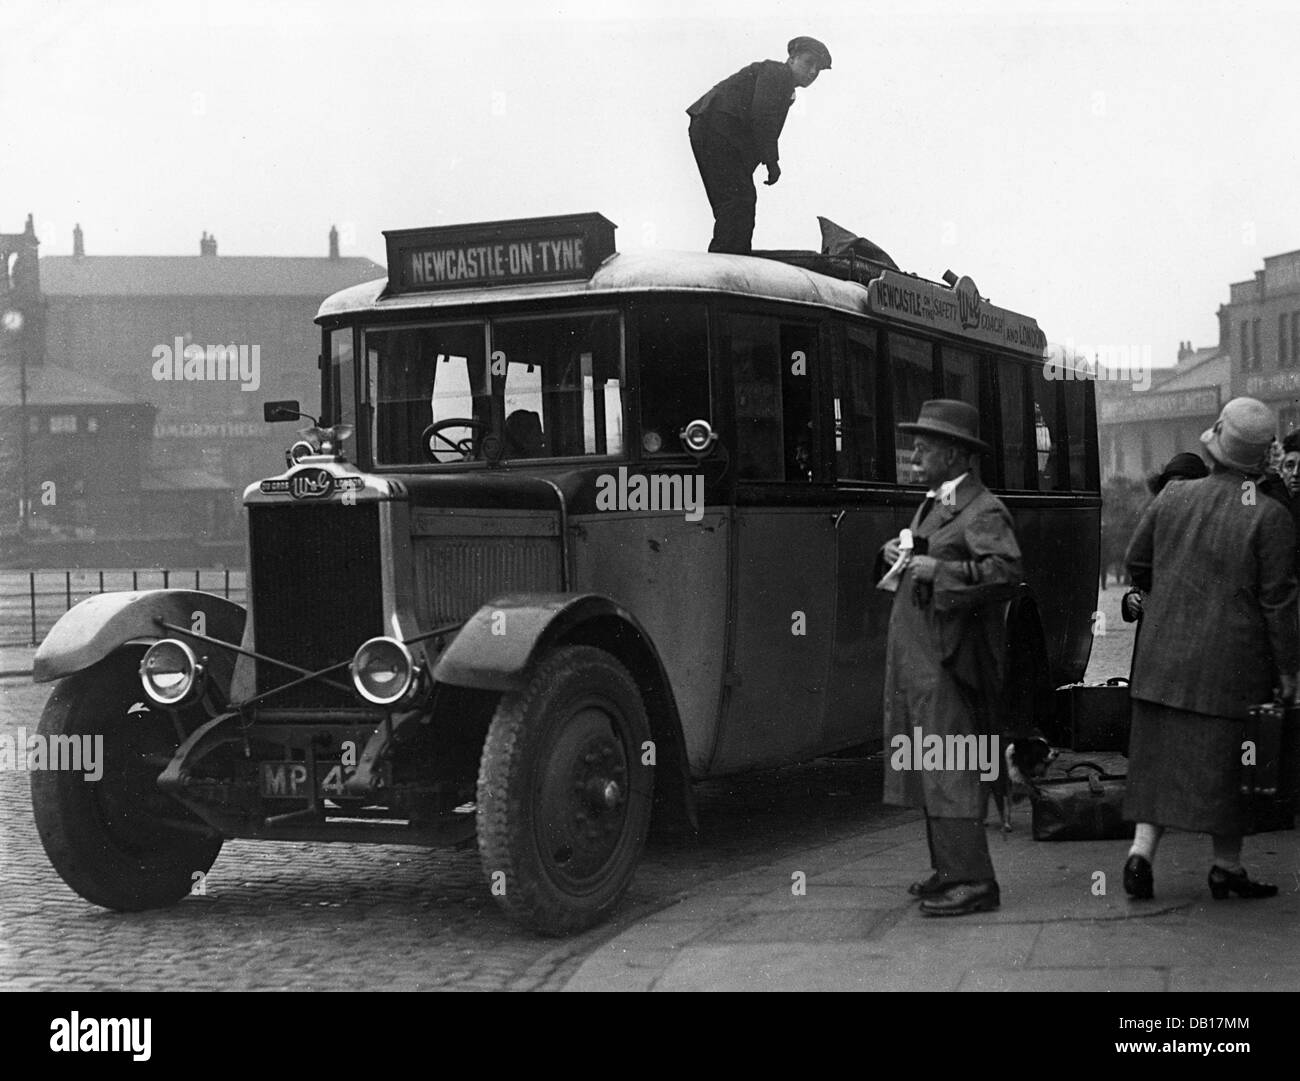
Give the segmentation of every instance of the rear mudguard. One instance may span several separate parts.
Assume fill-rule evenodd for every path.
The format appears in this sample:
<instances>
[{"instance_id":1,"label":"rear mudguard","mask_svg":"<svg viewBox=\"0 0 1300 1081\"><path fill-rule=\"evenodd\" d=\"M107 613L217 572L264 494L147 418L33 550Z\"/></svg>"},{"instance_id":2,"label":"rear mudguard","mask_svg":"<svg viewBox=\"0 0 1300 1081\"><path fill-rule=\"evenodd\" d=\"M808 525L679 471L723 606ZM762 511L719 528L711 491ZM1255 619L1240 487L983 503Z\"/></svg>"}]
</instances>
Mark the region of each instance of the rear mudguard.
<instances>
[{"instance_id":1,"label":"rear mudguard","mask_svg":"<svg viewBox=\"0 0 1300 1081\"><path fill-rule=\"evenodd\" d=\"M153 590L103 593L85 599L66 612L51 629L36 652L33 665L34 682L42 683L68 676L92 666L127 643L153 642L166 637L185 638L181 633L160 627L158 620L236 645L240 644L247 612L240 606L218 595L192 590ZM190 638L189 642L200 655L212 652L213 646ZM233 654L220 666L228 670L233 659Z\"/></svg>"},{"instance_id":2,"label":"rear mudguard","mask_svg":"<svg viewBox=\"0 0 1300 1081\"><path fill-rule=\"evenodd\" d=\"M558 645L582 644L604 649L626 666L641 689L656 743L655 833L695 833L697 825L681 722L669 679L653 640L631 613L603 594L509 594L486 603L473 614L438 658L431 674L436 681L450 685L502 692L526 689L536 661Z\"/></svg>"}]
</instances>

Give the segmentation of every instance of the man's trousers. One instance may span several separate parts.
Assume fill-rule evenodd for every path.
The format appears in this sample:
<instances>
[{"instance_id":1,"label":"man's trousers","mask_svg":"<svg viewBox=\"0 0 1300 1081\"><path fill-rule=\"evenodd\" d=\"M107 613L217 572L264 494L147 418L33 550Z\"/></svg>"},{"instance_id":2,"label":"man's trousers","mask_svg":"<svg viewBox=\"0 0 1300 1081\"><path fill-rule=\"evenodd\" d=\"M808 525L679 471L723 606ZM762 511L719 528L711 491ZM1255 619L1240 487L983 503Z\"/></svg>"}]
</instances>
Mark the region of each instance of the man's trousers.
<instances>
[{"instance_id":1,"label":"man's trousers","mask_svg":"<svg viewBox=\"0 0 1300 1081\"><path fill-rule=\"evenodd\" d=\"M713 130L705 119L692 118L689 131L691 144L715 220L714 232L708 250L712 252L747 254L751 251L757 195L752 174L759 163L750 160L733 144Z\"/></svg>"},{"instance_id":2,"label":"man's trousers","mask_svg":"<svg viewBox=\"0 0 1300 1081\"><path fill-rule=\"evenodd\" d=\"M995 875L988 847L985 825L979 820L951 818L931 818L927 812L926 826L932 866L944 884L972 883L994 881Z\"/></svg>"}]
</instances>

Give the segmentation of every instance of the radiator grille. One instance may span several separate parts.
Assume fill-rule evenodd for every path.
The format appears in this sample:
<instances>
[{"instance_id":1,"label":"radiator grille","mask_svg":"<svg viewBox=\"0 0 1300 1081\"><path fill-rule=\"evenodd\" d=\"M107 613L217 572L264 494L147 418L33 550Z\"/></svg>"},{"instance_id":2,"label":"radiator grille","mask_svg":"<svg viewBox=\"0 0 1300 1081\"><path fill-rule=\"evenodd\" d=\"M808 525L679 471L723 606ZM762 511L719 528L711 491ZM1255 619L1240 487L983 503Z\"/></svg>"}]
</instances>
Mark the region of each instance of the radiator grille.
<instances>
[{"instance_id":1,"label":"radiator grille","mask_svg":"<svg viewBox=\"0 0 1300 1081\"><path fill-rule=\"evenodd\" d=\"M384 632L378 505L302 504L249 507L252 608L256 651L313 671L350 658L362 642ZM356 707L356 697L313 681L265 700L269 708L310 707ZM257 691L261 693L296 677L289 670L257 661ZM349 677L345 669L331 677L346 684Z\"/></svg>"},{"instance_id":2,"label":"radiator grille","mask_svg":"<svg viewBox=\"0 0 1300 1081\"><path fill-rule=\"evenodd\" d=\"M554 538L519 536L500 537L458 537L418 539L415 544L415 578L418 613L422 624L432 626L466 619L486 601L499 594L530 591L552 592L561 589L558 541Z\"/></svg>"}]
</instances>

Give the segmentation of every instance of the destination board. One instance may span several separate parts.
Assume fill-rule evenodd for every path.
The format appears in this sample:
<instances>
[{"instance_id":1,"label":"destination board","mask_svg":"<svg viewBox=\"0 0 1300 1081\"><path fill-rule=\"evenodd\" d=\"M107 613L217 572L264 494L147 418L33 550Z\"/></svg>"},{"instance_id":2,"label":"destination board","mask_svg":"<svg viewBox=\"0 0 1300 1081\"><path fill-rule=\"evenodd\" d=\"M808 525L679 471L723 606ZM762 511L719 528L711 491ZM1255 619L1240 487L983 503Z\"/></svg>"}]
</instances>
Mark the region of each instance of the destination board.
<instances>
[{"instance_id":1,"label":"destination board","mask_svg":"<svg viewBox=\"0 0 1300 1081\"><path fill-rule=\"evenodd\" d=\"M389 280L385 295L550 281L586 280L614 250L614 225L598 213L527 219L384 232L388 253Z\"/></svg>"}]
</instances>

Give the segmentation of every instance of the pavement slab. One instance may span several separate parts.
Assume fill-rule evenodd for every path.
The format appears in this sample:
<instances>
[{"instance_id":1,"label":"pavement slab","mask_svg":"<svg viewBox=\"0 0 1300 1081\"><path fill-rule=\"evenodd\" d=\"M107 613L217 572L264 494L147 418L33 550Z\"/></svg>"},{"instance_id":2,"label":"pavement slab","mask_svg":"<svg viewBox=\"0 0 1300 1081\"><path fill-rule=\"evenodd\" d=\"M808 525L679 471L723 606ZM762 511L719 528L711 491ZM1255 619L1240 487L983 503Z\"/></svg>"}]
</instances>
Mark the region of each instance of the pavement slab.
<instances>
[{"instance_id":1,"label":"pavement slab","mask_svg":"<svg viewBox=\"0 0 1300 1081\"><path fill-rule=\"evenodd\" d=\"M1172 832L1165 835L1155 862L1156 898L1133 902L1122 891L1121 878L1129 842L1050 843L1033 841L1026 825L1010 834L991 831L990 842L1003 896L999 910L953 919L927 919L905 886L927 873L928 853L919 821L891 826L710 884L618 931L570 971L564 990L644 990L1111 991L1300 990L1300 834L1292 831L1248 838L1246 862L1255 876L1280 883L1280 896L1262 901L1213 901L1205 882L1209 861L1208 838Z\"/></svg>"}]
</instances>

